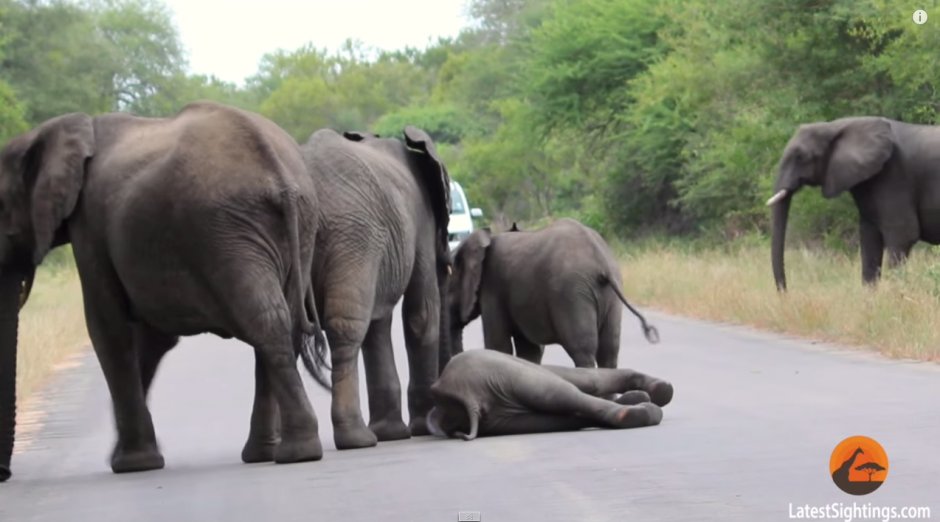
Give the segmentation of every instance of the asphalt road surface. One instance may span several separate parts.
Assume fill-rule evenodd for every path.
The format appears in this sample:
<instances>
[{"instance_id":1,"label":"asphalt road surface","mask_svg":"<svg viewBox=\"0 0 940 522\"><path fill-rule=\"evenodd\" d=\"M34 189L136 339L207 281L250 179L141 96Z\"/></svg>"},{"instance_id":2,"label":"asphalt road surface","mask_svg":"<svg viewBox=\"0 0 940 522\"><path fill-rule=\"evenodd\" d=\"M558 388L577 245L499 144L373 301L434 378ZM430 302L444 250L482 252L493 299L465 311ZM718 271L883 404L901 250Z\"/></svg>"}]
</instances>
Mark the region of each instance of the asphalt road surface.
<instances>
[{"instance_id":1,"label":"asphalt road surface","mask_svg":"<svg viewBox=\"0 0 940 522\"><path fill-rule=\"evenodd\" d=\"M633 315L624 315L621 364L674 382L676 392L660 426L631 430L602 430L480 439L470 442L424 437L338 453L333 446L328 396L305 376L305 383L319 418L326 455L319 463L243 465L238 457L247 432L253 389L253 356L248 346L208 335L189 338L168 355L155 381L151 406L159 440L168 465L164 470L114 476L106 462L114 437L109 398L98 364L89 350L82 354L49 385L40 404L21 414L22 427L10 481L0 485L0 522L183 522L187 521L264 522L440 522L457 520L459 511L478 511L483 522L604 521L771 521L791 519L791 508L839 503L891 507L930 506L933 519L940 519L940 365L885 360L856 351L811 345L734 327L707 324L649 313L663 338L660 345L647 344ZM863 434L880 442L889 456L889 474L882 488L859 498L840 492L831 481L828 466L831 452L842 439ZM396 358L404 389L408 377L400 324L396 316ZM572 365L560 346L549 346L544 362ZM465 332L467 349L482 346L478 321Z\"/></svg>"}]
</instances>

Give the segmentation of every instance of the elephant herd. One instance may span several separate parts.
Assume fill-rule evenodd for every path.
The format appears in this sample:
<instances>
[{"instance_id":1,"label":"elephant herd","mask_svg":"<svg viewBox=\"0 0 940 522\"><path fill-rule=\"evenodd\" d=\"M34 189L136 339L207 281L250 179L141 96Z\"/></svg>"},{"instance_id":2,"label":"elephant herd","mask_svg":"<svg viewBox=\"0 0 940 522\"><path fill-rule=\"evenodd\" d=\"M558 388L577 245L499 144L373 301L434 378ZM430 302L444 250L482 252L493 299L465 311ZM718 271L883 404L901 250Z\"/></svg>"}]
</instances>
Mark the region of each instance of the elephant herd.
<instances>
[{"instance_id":1,"label":"elephant herd","mask_svg":"<svg viewBox=\"0 0 940 522\"><path fill-rule=\"evenodd\" d=\"M541 230L494 233L484 227L467 237L453 253L449 250L450 176L428 133L407 125L400 140L362 132L315 131L302 145L261 114L201 100L166 118L143 118L124 113L61 115L9 140L0 153L0 483L9 479L16 424L17 329L20 311L28 300L36 269L51 249L71 243L81 283L87 330L111 396L117 439L109 461L114 474L164 468L147 397L162 358L185 336L209 333L251 345L255 355L254 400L242 461L288 463L320 460L323 456L317 417L306 394L297 362L331 395L331 418L336 449L366 448L387 441L431 434L469 439L479 436L595 428L632 428L659 424L674 392L671 383L618 366L621 303L638 316L648 340L657 343L658 333L622 296L619 266L598 233L573 220L561 220ZM407 425L404 421L391 337L393 312L399 300L409 369ZM482 318L486 350L463 350L461 330L476 317ZM561 343L574 362L575 368L540 365L545 344ZM370 423L364 423L358 383L360 348L367 382Z\"/></svg>"},{"instance_id":2,"label":"elephant herd","mask_svg":"<svg viewBox=\"0 0 940 522\"><path fill-rule=\"evenodd\" d=\"M124 113L61 115L9 140L0 153L0 483L9 479L16 424L17 333L19 313L29 297L36 269L51 249L71 243L80 279L88 334L110 391L117 434L110 461L114 473L163 469L147 396L162 358L184 336L208 333L249 344L255 352L255 394L242 461L288 463L322 459L317 417L306 394L296 360L331 397L331 418L337 450L365 448L381 442L431 434L468 440L481 436L658 425L674 392L669 382L618 366L621 303L638 317L647 340L658 343L658 332L624 298L619 266L600 234L572 219L561 219L539 230L475 231L449 251L450 176L428 133L407 125L400 140L362 132L316 131L301 145L270 120L255 113L202 100L167 118L143 118ZM854 117L802 125L783 151L773 196L766 203L772 207L772 268L778 290L786 290L783 256L786 225L792 196L803 186L820 187L826 199L848 191L858 207L863 282L877 281L886 248L892 268L905 260L917 240L940 245L940 128L873 117ZM391 337L393 310L400 301L409 370L407 425L404 421ZM561 344L574 362L574 368L540 364L545 344ZM480 317L486 349L463 351L462 329ZM358 383L360 349L365 369L370 420L364 423Z\"/></svg>"}]
</instances>

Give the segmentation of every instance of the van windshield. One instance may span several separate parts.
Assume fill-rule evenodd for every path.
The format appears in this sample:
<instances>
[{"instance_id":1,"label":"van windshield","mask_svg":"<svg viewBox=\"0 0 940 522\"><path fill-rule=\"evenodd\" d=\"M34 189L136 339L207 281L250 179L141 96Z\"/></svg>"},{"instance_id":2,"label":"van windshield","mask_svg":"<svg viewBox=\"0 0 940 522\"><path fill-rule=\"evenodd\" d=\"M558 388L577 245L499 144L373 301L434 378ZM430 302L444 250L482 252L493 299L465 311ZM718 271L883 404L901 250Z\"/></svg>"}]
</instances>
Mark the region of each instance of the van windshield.
<instances>
[{"instance_id":1,"label":"van windshield","mask_svg":"<svg viewBox=\"0 0 940 522\"><path fill-rule=\"evenodd\" d=\"M463 200L460 193L457 189L452 189L451 193L452 207L452 214L462 214L466 213L466 209L464 207Z\"/></svg>"}]
</instances>

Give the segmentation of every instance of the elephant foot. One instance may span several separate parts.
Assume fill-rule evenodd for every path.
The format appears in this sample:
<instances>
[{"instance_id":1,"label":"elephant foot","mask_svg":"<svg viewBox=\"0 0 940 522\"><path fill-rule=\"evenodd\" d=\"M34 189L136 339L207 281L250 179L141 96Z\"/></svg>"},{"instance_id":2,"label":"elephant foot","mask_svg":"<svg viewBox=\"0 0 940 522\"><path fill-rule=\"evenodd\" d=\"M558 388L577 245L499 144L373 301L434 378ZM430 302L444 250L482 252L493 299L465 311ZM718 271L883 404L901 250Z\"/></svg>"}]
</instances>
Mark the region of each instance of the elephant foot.
<instances>
[{"instance_id":1,"label":"elephant foot","mask_svg":"<svg viewBox=\"0 0 940 522\"><path fill-rule=\"evenodd\" d=\"M363 424L352 427L340 427L334 426L334 440L337 450L357 449L377 446L378 440L377 435L371 430Z\"/></svg>"},{"instance_id":2,"label":"elephant foot","mask_svg":"<svg viewBox=\"0 0 940 522\"><path fill-rule=\"evenodd\" d=\"M321 460L323 456L323 451L321 442L318 435L314 434L300 438L283 438L277 446L274 453L273 461L278 464L282 464L315 461Z\"/></svg>"},{"instance_id":3,"label":"elephant foot","mask_svg":"<svg viewBox=\"0 0 940 522\"><path fill-rule=\"evenodd\" d=\"M650 395L644 391L638 390L632 390L624 393L614 400L617 404L629 406L636 405L643 403L647 403L651 402Z\"/></svg>"},{"instance_id":4,"label":"elephant foot","mask_svg":"<svg viewBox=\"0 0 940 522\"><path fill-rule=\"evenodd\" d=\"M652 403L643 403L638 405L626 406L616 413L614 423L614 428L625 429L659 425L663 416L662 409L658 406Z\"/></svg>"},{"instance_id":5,"label":"elephant foot","mask_svg":"<svg viewBox=\"0 0 940 522\"><path fill-rule=\"evenodd\" d=\"M275 455L278 445L278 440L258 440L249 438L244 446L241 454L241 458L244 463L249 464L267 462L271 462L275 460Z\"/></svg>"},{"instance_id":6,"label":"elephant foot","mask_svg":"<svg viewBox=\"0 0 940 522\"><path fill-rule=\"evenodd\" d=\"M111 462L111 468L113 473L117 474L148 471L162 469L166 466L164 458L155 445L127 450L118 445L112 453Z\"/></svg>"},{"instance_id":7,"label":"elephant foot","mask_svg":"<svg viewBox=\"0 0 940 522\"><path fill-rule=\"evenodd\" d=\"M658 406L662 407L670 403L673 397L674 391L673 386L668 382L664 381L660 381L653 386L649 393L652 403Z\"/></svg>"},{"instance_id":8,"label":"elephant foot","mask_svg":"<svg viewBox=\"0 0 940 522\"><path fill-rule=\"evenodd\" d=\"M11 478L12 474L10 469L4 465L0 465L0 483L5 482Z\"/></svg>"},{"instance_id":9,"label":"elephant foot","mask_svg":"<svg viewBox=\"0 0 940 522\"><path fill-rule=\"evenodd\" d=\"M379 442L401 440L410 438L412 434L408 427L404 423L401 419L389 420L385 419L374 423L370 423L369 428L375 435Z\"/></svg>"},{"instance_id":10,"label":"elephant foot","mask_svg":"<svg viewBox=\"0 0 940 522\"><path fill-rule=\"evenodd\" d=\"M431 433L427 426L426 416L423 415L418 417L413 417L410 419L409 426L410 433L412 437L429 436Z\"/></svg>"}]
</instances>

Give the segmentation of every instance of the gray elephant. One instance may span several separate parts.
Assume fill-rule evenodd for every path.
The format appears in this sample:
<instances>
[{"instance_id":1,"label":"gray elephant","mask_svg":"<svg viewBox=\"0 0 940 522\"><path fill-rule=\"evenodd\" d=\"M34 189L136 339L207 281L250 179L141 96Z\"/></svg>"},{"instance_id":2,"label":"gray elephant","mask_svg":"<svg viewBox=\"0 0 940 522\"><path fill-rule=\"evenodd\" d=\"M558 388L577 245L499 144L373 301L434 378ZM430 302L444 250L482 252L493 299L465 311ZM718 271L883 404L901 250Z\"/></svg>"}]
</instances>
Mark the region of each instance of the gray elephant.
<instances>
[{"instance_id":1,"label":"gray elephant","mask_svg":"<svg viewBox=\"0 0 940 522\"><path fill-rule=\"evenodd\" d=\"M884 252L888 252L888 267L893 268L903 263L916 243L921 240L933 245L940 244L940 178L936 174L940 159L940 127L905 123L879 117L850 117L827 122L817 122L800 126L783 151L773 195L766 203L772 207L772 268L778 290L786 290L784 250L787 221L792 196L803 186L820 187L824 198L833 198L848 190L858 208L861 265L863 284L873 284L880 278Z\"/></svg>"},{"instance_id":2,"label":"gray elephant","mask_svg":"<svg viewBox=\"0 0 940 522\"><path fill-rule=\"evenodd\" d=\"M640 321L648 341L658 343L658 331L623 297L620 267L608 246L597 232L575 220L564 217L538 230L526 231L516 229L494 236L488 227L478 229L464 239L452 253L453 274L448 283L449 347L443 350L445 358L462 352L462 329L474 319L481 317L486 348L512 355L514 343L516 355L531 362L540 363L546 344L561 344L578 368L617 368L619 354L622 302Z\"/></svg>"},{"instance_id":3,"label":"gray elephant","mask_svg":"<svg viewBox=\"0 0 940 522\"><path fill-rule=\"evenodd\" d=\"M404 142L361 132L337 133L328 129L317 131L300 147L320 199L320 224L313 272L318 305L332 354L332 418L337 449L372 447L378 442L427 435L425 417L431 406L430 389L438 374L440 333L449 331L440 310L449 269L448 227L450 211L450 178L431 138L422 130L408 125L403 132ZM403 424L401 407L401 387L394 360L391 333L394 308L403 297L402 316L410 379L408 387L409 425ZM360 409L358 359L361 347L366 372L370 420L367 428Z\"/></svg>"},{"instance_id":4,"label":"gray elephant","mask_svg":"<svg viewBox=\"0 0 940 522\"><path fill-rule=\"evenodd\" d=\"M587 428L629 429L661 424L663 413L661 408L671 402L675 390L669 382L628 369L576 368L537 364L493 350L473 349L454 356L431 389L435 404L427 418L428 428L433 435L472 440L478 437L581 430ZM621 394L613 401L600 397Z\"/></svg>"},{"instance_id":5,"label":"gray elephant","mask_svg":"<svg viewBox=\"0 0 940 522\"><path fill-rule=\"evenodd\" d=\"M0 374L0 480L9 479L15 420L15 380L18 310L28 298L35 270L51 248L71 242L81 282L87 329L111 395L118 438L109 462L114 473L154 470L165 467L146 400L161 358L183 337L207 332L241 340L255 348L255 405L242 457L245 462L272 461L283 463L322 459L317 420L295 363L299 353L316 369L324 363L328 347L318 321L310 277L317 226L317 195L296 142L272 122L257 114L210 102L191 103L173 117L149 119L118 112L92 117L78 112L57 117L9 141L0 153ZM326 377L314 372L319 381L328 387Z\"/></svg>"}]
</instances>

